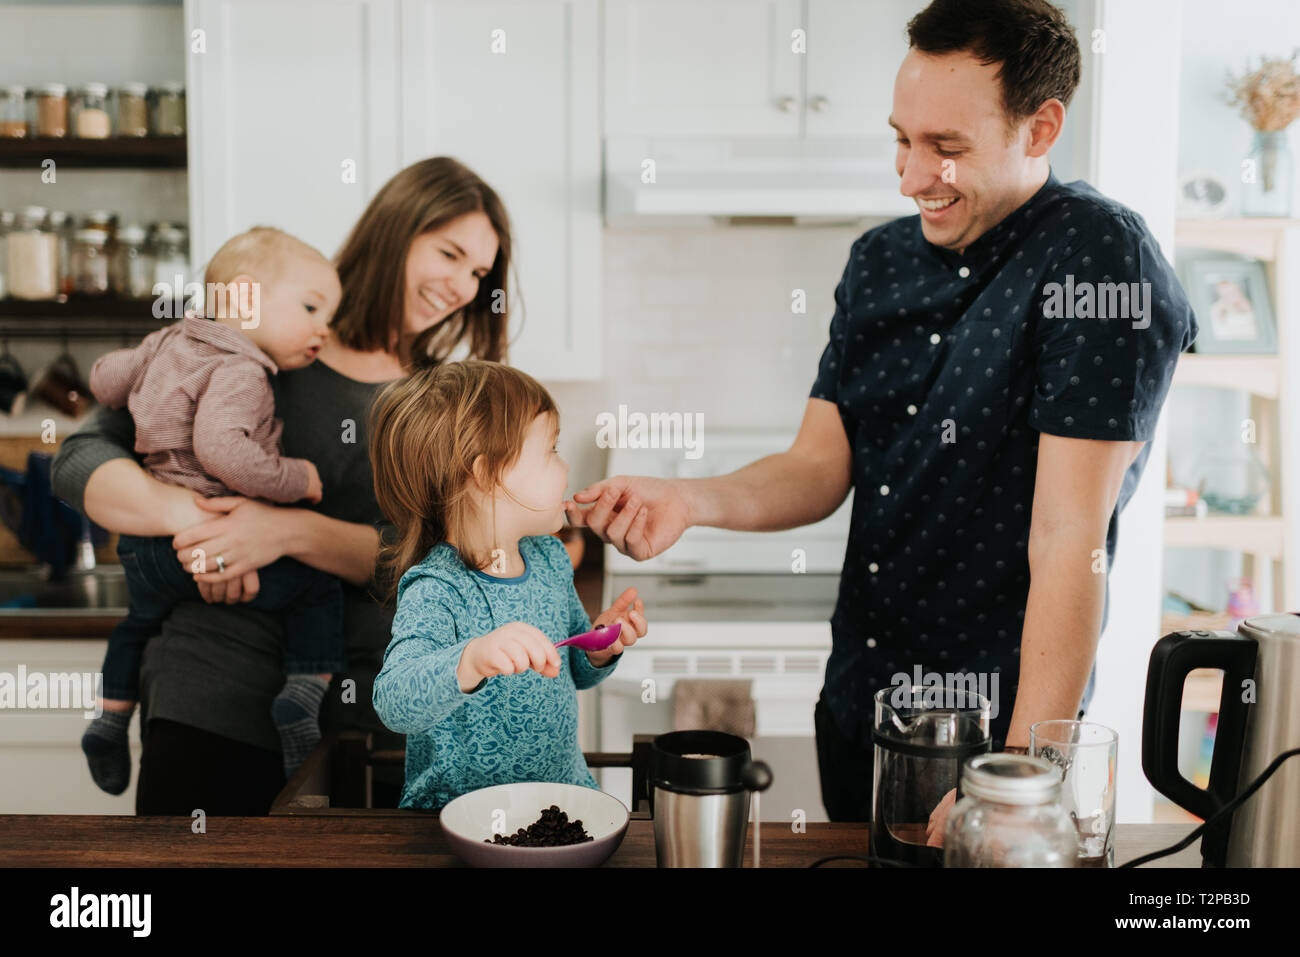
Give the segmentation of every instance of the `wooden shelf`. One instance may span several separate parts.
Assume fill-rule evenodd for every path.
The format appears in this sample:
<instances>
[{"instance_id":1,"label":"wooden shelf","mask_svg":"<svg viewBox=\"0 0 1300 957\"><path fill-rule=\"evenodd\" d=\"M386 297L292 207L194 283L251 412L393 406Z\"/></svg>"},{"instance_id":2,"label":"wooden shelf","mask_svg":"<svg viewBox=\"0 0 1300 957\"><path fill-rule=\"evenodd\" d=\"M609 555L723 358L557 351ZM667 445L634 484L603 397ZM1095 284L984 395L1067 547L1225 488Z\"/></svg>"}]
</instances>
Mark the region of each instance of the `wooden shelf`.
<instances>
[{"instance_id":1,"label":"wooden shelf","mask_svg":"<svg viewBox=\"0 0 1300 957\"><path fill-rule=\"evenodd\" d=\"M1240 390L1271 399L1277 399L1280 394L1282 371L1281 357L1277 355L1207 355L1187 353L1180 355L1173 380L1175 385L1202 386Z\"/></svg>"},{"instance_id":2,"label":"wooden shelf","mask_svg":"<svg viewBox=\"0 0 1300 957\"><path fill-rule=\"evenodd\" d=\"M1280 560L1283 556L1284 534L1283 518L1279 516L1252 516L1210 515L1204 518L1186 517L1166 518L1164 522L1164 543L1166 547L1203 547L1245 552Z\"/></svg>"},{"instance_id":3,"label":"wooden shelf","mask_svg":"<svg viewBox=\"0 0 1300 957\"><path fill-rule=\"evenodd\" d=\"M1217 219L1180 219L1175 224L1175 246L1208 249L1238 254L1271 262L1277 259L1283 234L1288 230L1300 227L1300 219L1264 217L1240 217Z\"/></svg>"},{"instance_id":4,"label":"wooden shelf","mask_svg":"<svg viewBox=\"0 0 1300 957\"><path fill-rule=\"evenodd\" d=\"M39 168L42 160L51 159L59 166L71 168L156 169L185 169L188 164L187 137L146 137L138 138L80 139L73 138L55 139L20 139L0 138L0 168Z\"/></svg>"},{"instance_id":5,"label":"wooden shelf","mask_svg":"<svg viewBox=\"0 0 1300 957\"><path fill-rule=\"evenodd\" d=\"M173 322L173 318L155 318L153 314L154 299L72 298L62 301L28 301L12 299L0 300L0 335L11 338L66 338L70 339L134 337L142 336ZM174 315L180 316L179 310L173 310Z\"/></svg>"}]
</instances>

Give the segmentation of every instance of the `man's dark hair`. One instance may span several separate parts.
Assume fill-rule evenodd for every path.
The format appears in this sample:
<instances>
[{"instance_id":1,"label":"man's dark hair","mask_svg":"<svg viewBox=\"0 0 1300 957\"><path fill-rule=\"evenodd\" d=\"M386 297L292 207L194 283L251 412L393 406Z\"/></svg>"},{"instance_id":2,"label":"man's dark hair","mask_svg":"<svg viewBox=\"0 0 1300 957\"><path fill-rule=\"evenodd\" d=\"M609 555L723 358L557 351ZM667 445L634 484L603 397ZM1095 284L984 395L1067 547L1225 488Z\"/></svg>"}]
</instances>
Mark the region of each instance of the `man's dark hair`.
<instances>
[{"instance_id":1,"label":"man's dark hair","mask_svg":"<svg viewBox=\"0 0 1300 957\"><path fill-rule=\"evenodd\" d=\"M1001 63L998 75L1001 83L1003 107L1009 129L1036 112L1046 99L1057 98L1067 107L1080 80L1080 51L1074 30L1063 12L1045 0L935 0L909 21L907 29L910 46L920 52L934 55L965 51L986 64Z\"/></svg>"}]
</instances>

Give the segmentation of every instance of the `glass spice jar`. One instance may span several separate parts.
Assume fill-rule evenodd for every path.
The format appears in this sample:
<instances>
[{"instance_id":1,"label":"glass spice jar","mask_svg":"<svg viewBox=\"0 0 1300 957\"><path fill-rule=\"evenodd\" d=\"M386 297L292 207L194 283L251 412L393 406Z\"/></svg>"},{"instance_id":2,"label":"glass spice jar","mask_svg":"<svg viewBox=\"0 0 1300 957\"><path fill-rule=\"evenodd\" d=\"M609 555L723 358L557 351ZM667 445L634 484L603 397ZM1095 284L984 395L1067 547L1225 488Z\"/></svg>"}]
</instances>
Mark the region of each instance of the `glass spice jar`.
<instances>
[{"instance_id":1,"label":"glass spice jar","mask_svg":"<svg viewBox=\"0 0 1300 957\"><path fill-rule=\"evenodd\" d=\"M68 136L68 103L66 85L58 83L48 83L36 88L33 98L35 106L33 127L36 137L49 138L62 138Z\"/></svg>"},{"instance_id":2,"label":"glass spice jar","mask_svg":"<svg viewBox=\"0 0 1300 957\"><path fill-rule=\"evenodd\" d=\"M146 298L151 295L155 279L153 255L148 251L146 230L138 225L132 224L122 228L119 232L115 249L112 256L111 284L114 295L126 298Z\"/></svg>"},{"instance_id":3,"label":"glass spice jar","mask_svg":"<svg viewBox=\"0 0 1300 957\"><path fill-rule=\"evenodd\" d=\"M0 88L0 138L25 138L27 134L26 109L26 89L18 84Z\"/></svg>"},{"instance_id":4,"label":"glass spice jar","mask_svg":"<svg viewBox=\"0 0 1300 957\"><path fill-rule=\"evenodd\" d=\"M51 210L48 216L47 225L57 238L58 258L58 279L57 283L59 295L65 297L74 291L71 269L71 255L74 227L71 215L65 211Z\"/></svg>"},{"instance_id":5,"label":"glass spice jar","mask_svg":"<svg viewBox=\"0 0 1300 957\"><path fill-rule=\"evenodd\" d=\"M0 301L7 297L8 256L7 251L8 234L13 230L15 218L13 212L8 210L0 210Z\"/></svg>"},{"instance_id":6,"label":"glass spice jar","mask_svg":"<svg viewBox=\"0 0 1300 957\"><path fill-rule=\"evenodd\" d=\"M72 252L72 269L74 290L78 295L105 296L110 292L108 240L104 233L95 229L80 229L75 234Z\"/></svg>"},{"instance_id":7,"label":"glass spice jar","mask_svg":"<svg viewBox=\"0 0 1300 957\"><path fill-rule=\"evenodd\" d=\"M72 127L77 138L84 139L105 139L110 137L112 132L110 115L108 109L108 87L101 83L88 83L74 91L71 100Z\"/></svg>"},{"instance_id":8,"label":"glass spice jar","mask_svg":"<svg viewBox=\"0 0 1300 957\"><path fill-rule=\"evenodd\" d=\"M115 213L105 210L94 210L83 215L78 229L91 229L101 231L109 242L115 237L118 223L118 218Z\"/></svg>"},{"instance_id":9,"label":"glass spice jar","mask_svg":"<svg viewBox=\"0 0 1300 957\"><path fill-rule=\"evenodd\" d=\"M117 123L117 137L145 137L149 135L148 100L149 89L145 83L131 82L120 85L116 91Z\"/></svg>"},{"instance_id":10,"label":"glass spice jar","mask_svg":"<svg viewBox=\"0 0 1300 957\"><path fill-rule=\"evenodd\" d=\"M168 137L183 136L186 132L186 118L185 89L182 83L173 82L165 84L153 90L152 130L154 135Z\"/></svg>"},{"instance_id":11,"label":"glass spice jar","mask_svg":"<svg viewBox=\"0 0 1300 957\"><path fill-rule=\"evenodd\" d=\"M33 206L21 210L16 218L14 230L7 237L7 259L10 295L15 299L32 300L54 300L58 293L58 257L57 236L47 225L47 209Z\"/></svg>"}]
</instances>

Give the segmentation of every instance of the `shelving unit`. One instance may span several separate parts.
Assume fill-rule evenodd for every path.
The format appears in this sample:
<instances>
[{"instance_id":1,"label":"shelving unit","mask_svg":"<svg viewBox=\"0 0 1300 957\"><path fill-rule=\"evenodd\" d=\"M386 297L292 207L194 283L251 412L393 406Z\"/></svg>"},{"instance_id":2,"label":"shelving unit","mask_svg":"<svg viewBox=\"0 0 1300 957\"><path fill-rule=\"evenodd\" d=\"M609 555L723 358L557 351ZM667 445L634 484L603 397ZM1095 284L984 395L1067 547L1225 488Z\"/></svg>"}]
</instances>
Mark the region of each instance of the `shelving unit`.
<instances>
[{"instance_id":1,"label":"shelving unit","mask_svg":"<svg viewBox=\"0 0 1300 957\"><path fill-rule=\"evenodd\" d=\"M76 298L62 301L29 301L10 299L0 300L0 338L27 339L74 339L139 338L174 321L174 318L155 318L153 314L154 299ZM177 309L173 308L173 316L179 316Z\"/></svg>"},{"instance_id":2,"label":"shelving unit","mask_svg":"<svg viewBox=\"0 0 1300 957\"><path fill-rule=\"evenodd\" d=\"M1256 515L1211 515L1204 518L1168 518L1164 523L1165 547L1222 549L1243 552L1263 610L1300 609L1300 504L1294 482L1300 383L1285 373L1294 363L1291 353L1300 341L1292 332L1297 329L1299 304L1293 282L1300 264L1300 219L1240 218L1213 220L1179 220L1176 226L1176 245L1180 248L1197 248L1236 254L1265 262L1277 328L1278 350L1277 355L1181 355L1174 377L1174 387L1195 386L1245 391L1250 397L1250 417L1256 422L1257 454L1270 473L1271 485Z\"/></svg>"}]
</instances>

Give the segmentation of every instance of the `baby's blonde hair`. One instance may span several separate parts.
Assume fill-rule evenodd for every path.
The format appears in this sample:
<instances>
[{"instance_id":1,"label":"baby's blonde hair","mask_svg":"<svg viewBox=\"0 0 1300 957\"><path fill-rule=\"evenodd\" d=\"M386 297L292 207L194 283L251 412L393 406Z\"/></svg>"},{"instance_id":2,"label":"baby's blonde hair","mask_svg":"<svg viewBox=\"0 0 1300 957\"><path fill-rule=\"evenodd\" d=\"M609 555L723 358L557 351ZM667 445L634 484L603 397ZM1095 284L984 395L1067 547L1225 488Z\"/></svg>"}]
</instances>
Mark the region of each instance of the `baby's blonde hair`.
<instances>
[{"instance_id":1,"label":"baby's blonde hair","mask_svg":"<svg viewBox=\"0 0 1300 957\"><path fill-rule=\"evenodd\" d=\"M307 257L313 257L333 268L333 264L311 245L277 228L264 226L256 226L227 240L212 257L205 272L205 283L228 283L238 275L245 274L259 281L271 281L279 274L287 254L295 253Z\"/></svg>"},{"instance_id":2,"label":"baby's blonde hair","mask_svg":"<svg viewBox=\"0 0 1300 957\"><path fill-rule=\"evenodd\" d=\"M558 409L545 388L532 377L510 366L488 360L464 360L421 369L387 386L371 406L368 436L376 500L396 529L397 541L381 550L378 579L391 597L402 575L438 544L454 538L462 561L468 568L486 568L492 556L467 549L472 518L473 465L481 455L481 479L494 490L521 455L529 428L539 414L551 414L558 430Z\"/></svg>"}]
</instances>

